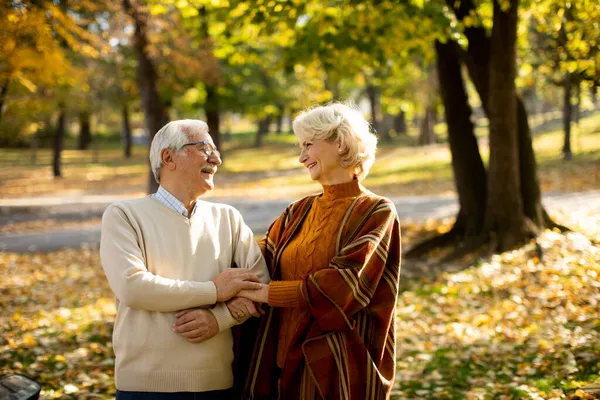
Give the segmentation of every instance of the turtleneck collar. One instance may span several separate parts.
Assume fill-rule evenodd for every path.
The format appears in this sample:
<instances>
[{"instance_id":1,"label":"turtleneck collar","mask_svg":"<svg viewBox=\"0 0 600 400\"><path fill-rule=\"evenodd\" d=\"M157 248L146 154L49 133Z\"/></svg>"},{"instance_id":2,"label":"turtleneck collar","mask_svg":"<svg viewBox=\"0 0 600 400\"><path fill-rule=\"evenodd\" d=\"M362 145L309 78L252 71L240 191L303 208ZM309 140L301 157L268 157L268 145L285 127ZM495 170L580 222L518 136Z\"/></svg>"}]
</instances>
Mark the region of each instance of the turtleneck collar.
<instances>
[{"instance_id":1,"label":"turtleneck collar","mask_svg":"<svg viewBox=\"0 0 600 400\"><path fill-rule=\"evenodd\" d=\"M323 195L320 199L330 201L350 197L356 197L361 193L362 189L360 183L356 178L351 181L339 184L329 185L323 185Z\"/></svg>"}]
</instances>

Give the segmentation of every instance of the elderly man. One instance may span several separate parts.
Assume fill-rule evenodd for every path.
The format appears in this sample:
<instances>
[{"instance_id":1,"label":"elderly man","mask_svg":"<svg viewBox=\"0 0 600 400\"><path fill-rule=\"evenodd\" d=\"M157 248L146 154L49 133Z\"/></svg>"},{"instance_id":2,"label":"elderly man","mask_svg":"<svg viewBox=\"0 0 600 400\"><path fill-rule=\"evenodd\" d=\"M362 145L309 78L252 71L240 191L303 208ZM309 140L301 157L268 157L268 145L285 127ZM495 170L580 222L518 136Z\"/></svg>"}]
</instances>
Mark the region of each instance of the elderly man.
<instances>
[{"instance_id":1,"label":"elderly man","mask_svg":"<svg viewBox=\"0 0 600 400\"><path fill-rule=\"evenodd\" d=\"M231 328L256 312L252 301L235 297L239 291L257 289L270 280L265 262L249 228L238 211L229 206L201 201L199 197L214 187L213 177L222 162L209 134L206 123L196 120L182 120L168 123L154 136L150 151L150 160L153 173L160 186L157 193L144 198L118 202L109 206L103 215L100 251L102 265L110 285L117 298L117 313L113 336L113 344L116 357L115 376L118 399L227 399L233 384L233 342Z\"/></svg>"}]
</instances>

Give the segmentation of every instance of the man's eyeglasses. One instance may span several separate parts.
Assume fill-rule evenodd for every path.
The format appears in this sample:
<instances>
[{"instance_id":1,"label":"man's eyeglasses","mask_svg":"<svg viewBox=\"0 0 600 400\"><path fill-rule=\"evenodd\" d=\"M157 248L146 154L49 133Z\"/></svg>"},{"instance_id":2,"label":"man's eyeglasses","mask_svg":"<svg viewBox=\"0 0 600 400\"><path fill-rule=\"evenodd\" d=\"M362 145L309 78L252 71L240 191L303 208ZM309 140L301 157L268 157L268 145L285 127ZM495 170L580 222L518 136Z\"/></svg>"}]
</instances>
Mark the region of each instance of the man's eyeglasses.
<instances>
[{"instance_id":1,"label":"man's eyeglasses","mask_svg":"<svg viewBox=\"0 0 600 400\"><path fill-rule=\"evenodd\" d=\"M220 153L214 145L207 141L200 141L198 142L193 142L184 144L181 148L183 148L187 146L196 146L197 150L201 151L204 155L208 158L212 156L212 154L216 154L216 156L220 158Z\"/></svg>"}]
</instances>

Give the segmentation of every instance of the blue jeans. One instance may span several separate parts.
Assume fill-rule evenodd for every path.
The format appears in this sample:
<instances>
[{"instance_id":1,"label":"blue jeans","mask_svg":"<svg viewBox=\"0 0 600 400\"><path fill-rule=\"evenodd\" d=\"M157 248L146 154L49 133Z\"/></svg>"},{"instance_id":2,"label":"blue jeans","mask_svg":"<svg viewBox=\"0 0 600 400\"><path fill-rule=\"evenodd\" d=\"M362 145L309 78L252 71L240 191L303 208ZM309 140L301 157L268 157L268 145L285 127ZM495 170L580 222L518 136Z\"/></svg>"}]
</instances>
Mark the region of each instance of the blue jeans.
<instances>
[{"instance_id":1,"label":"blue jeans","mask_svg":"<svg viewBox=\"0 0 600 400\"><path fill-rule=\"evenodd\" d=\"M146 392L125 392L117 390L116 400L121 400L232 400L232 390L227 390L222 390L203 392L186 392L168 393Z\"/></svg>"}]
</instances>

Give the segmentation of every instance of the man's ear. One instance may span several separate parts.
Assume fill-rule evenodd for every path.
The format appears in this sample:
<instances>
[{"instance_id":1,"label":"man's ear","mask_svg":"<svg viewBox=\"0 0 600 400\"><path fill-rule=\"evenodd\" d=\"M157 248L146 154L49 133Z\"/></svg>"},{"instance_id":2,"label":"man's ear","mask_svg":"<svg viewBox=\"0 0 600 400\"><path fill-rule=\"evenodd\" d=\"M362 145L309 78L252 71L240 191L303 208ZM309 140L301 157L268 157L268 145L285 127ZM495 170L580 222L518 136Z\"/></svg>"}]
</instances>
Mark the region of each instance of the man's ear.
<instances>
[{"instance_id":1,"label":"man's ear","mask_svg":"<svg viewBox=\"0 0 600 400\"><path fill-rule=\"evenodd\" d=\"M162 149L161 154L161 159L163 166L170 170L175 170L176 166L175 160L174 160L172 151L169 149Z\"/></svg>"}]
</instances>

